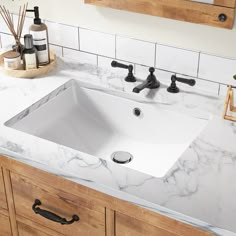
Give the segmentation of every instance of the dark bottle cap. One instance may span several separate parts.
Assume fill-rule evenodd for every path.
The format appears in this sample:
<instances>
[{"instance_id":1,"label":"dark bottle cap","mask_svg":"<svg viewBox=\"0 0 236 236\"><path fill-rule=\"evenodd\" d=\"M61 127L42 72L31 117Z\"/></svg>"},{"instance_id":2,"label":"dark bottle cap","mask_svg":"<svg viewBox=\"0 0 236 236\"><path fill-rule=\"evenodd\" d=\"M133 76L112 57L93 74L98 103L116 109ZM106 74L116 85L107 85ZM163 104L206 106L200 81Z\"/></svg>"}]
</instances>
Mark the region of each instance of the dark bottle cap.
<instances>
[{"instance_id":1,"label":"dark bottle cap","mask_svg":"<svg viewBox=\"0 0 236 236\"><path fill-rule=\"evenodd\" d=\"M24 37L24 43L25 49L30 49L34 47L33 42L33 38L31 34L26 34Z\"/></svg>"},{"instance_id":2,"label":"dark bottle cap","mask_svg":"<svg viewBox=\"0 0 236 236\"><path fill-rule=\"evenodd\" d=\"M41 19L39 17L39 8L40 7L36 6L34 8L35 17L34 20L34 24L36 24L40 25L41 23Z\"/></svg>"},{"instance_id":3,"label":"dark bottle cap","mask_svg":"<svg viewBox=\"0 0 236 236\"><path fill-rule=\"evenodd\" d=\"M39 17L39 7L37 6L35 6L33 10L28 9L25 11L30 12L34 12L35 16L34 20L34 24L40 25L41 23L41 19Z\"/></svg>"}]
</instances>

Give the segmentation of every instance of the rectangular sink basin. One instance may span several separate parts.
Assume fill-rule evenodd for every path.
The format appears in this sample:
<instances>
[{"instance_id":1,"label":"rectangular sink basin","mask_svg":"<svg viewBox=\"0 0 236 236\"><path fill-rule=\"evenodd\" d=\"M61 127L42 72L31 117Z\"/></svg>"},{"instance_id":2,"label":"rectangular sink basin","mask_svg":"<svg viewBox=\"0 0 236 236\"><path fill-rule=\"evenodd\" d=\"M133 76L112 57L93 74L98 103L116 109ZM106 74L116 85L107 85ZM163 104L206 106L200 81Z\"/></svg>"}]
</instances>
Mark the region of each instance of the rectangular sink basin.
<instances>
[{"instance_id":1,"label":"rectangular sink basin","mask_svg":"<svg viewBox=\"0 0 236 236\"><path fill-rule=\"evenodd\" d=\"M127 94L120 92L112 92L106 89L84 84L75 80L71 80L61 87L31 106L31 108L23 111L5 123L5 125L26 133L60 144L91 155L110 161L116 160L120 164L130 160L130 162L123 165L129 168L137 170L156 177L163 177L181 155L204 128L208 122L207 120L199 119L168 110L155 103L144 100L137 101L138 95Z\"/></svg>"}]
</instances>

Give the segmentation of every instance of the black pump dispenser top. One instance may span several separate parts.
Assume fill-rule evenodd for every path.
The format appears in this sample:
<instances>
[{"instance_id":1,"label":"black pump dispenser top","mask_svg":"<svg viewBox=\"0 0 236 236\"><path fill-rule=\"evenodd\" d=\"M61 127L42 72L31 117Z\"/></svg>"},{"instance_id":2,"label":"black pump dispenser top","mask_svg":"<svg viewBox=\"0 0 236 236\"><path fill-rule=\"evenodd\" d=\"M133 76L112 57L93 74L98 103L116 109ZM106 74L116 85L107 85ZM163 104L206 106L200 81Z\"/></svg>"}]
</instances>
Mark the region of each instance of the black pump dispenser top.
<instances>
[{"instance_id":1,"label":"black pump dispenser top","mask_svg":"<svg viewBox=\"0 0 236 236\"><path fill-rule=\"evenodd\" d=\"M28 10L28 9L25 11L30 12L34 12L35 16L34 20L34 24L40 25L41 23L41 19L39 17L39 7L37 6L35 6L33 10Z\"/></svg>"}]
</instances>

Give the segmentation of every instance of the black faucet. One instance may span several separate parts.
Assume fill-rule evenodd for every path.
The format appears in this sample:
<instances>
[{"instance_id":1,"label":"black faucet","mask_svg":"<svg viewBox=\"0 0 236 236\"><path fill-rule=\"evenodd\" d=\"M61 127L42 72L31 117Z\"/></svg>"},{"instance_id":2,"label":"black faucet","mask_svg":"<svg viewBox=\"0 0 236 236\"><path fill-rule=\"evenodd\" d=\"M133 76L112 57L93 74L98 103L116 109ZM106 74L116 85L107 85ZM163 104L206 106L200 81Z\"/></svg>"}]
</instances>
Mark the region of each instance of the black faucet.
<instances>
[{"instance_id":1,"label":"black faucet","mask_svg":"<svg viewBox=\"0 0 236 236\"><path fill-rule=\"evenodd\" d=\"M147 88L151 89L155 89L160 87L160 82L157 80L155 74L154 76L155 69L152 67L150 67L149 70L150 73L145 81L141 84L135 87L133 90L134 93L138 93L144 89Z\"/></svg>"},{"instance_id":2,"label":"black faucet","mask_svg":"<svg viewBox=\"0 0 236 236\"><path fill-rule=\"evenodd\" d=\"M193 79L188 79L175 76L177 75L172 75L171 78L171 84L167 89L168 92L173 93L177 93L179 92L179 88L176 85L176 81L187 84L191 86L194 86L196 83L197 82Z\"/></svg>"},{"instance_id":3,"label":"black faucet","mask_svg":"<svg viewBox=\"0 0 236 236\"><path fill-rule=\"evenodd\" d=\"M133 65L127 65L120 63L116 61L112 61L111 64L112 67L117 67L121 68L128 69L128 75L125 77L125 81L128 82L136 82L136 79L133 74Z\"/></svg>"}]
</instances>

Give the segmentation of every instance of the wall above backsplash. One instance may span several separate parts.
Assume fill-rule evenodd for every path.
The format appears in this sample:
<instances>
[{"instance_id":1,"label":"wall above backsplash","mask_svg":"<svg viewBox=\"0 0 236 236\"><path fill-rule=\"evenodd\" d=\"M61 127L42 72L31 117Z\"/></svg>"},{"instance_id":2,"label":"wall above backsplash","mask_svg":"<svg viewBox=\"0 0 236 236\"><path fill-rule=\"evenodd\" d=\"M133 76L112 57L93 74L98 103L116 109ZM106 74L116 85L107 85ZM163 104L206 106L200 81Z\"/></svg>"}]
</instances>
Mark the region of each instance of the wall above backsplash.
<instances>
[{"instance_id":1,"label":"wall above backsplash","mask_svg":"<svg viewBox=\"0 0 236 236\"><path fill-rule=\"evenodd\" d=\"M142 40L180 47L227 57L232 57L233 59L236 55L236 49L235 45L236 39L236 24L234 24L234 30L229 30L223 29L189 23L134 13L93 6L88 4L84 4L84 0L57 1L53 0L49 1L33 0L28 0L30 8L39 4L41 17L55 22L59 22L70 25L78 26L112 34L116 34L132 38L137 38ZM4 4L14 12L18 12L18 6L27 1L25 0L17 0L13 1L5 0L1 0L1 4Z\"/></svg>"}]
</instances>

